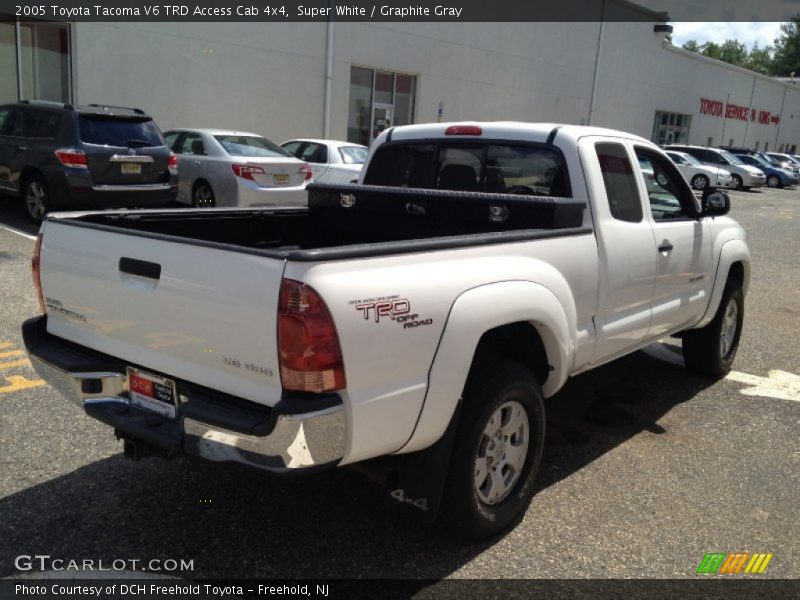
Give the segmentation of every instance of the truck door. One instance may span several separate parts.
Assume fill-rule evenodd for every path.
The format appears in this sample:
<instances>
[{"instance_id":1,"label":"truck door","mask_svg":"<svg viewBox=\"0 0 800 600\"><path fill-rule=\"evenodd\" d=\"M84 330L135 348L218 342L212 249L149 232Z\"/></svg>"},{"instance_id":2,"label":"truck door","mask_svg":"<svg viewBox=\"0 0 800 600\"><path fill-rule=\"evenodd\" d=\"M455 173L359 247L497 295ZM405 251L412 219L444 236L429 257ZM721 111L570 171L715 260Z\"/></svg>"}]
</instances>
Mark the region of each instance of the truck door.
<instances>
[{"instance_id":1,"label":"truck door","mask_svg":"<svg viewBox=\"0 0 800 600\"><path fill-rule=\"evenodd\" d=\"M712 251L706 223L698 218L700 208L693 193L680 173L669 160L655 150L641 146L633 146L641 168L640 183L648 201L647 219L651 222L656 241L656 274L652 305L652 318L649 337L659 336L699 319L706 308L712 283L711 273ZM652 172L653 180L646 182Z\"/></svg>"},{"instance_id":2,"label":"truck door","mask_svg":"<svg viewBox=\"0 0 800 600\"><path fill-rule=\"evenodd\" d=\"M647 338L650 327L651 305L656 270L655 240L651 223L645 214L639 187L639 167L630 147L622 140L588 137L581 140L580 152L589 183L599 254L599 282L595 324L597 340L593 363L602 362L619 354Z\"/></svg>"}]
</instances>

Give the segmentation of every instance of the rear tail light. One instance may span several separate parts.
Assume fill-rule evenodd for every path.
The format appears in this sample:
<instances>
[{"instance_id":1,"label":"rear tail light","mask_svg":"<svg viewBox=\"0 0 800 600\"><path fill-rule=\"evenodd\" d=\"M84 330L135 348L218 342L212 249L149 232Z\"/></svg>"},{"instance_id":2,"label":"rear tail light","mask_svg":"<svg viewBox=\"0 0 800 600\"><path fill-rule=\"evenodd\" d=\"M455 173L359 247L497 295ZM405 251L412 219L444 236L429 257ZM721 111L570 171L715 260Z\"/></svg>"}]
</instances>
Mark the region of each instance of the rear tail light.
<instances>
[{"instance_id":1,"label":"rear tail light","mask_svg":"<svg viewBox=\"0 0 800 600\"><path fill-rule=\"evenodd\" d=\"M445 131L445 135L482 135L482 129L480 126L472 125L453 125L448 127Z\"/></svg>"},{"instance_id":2,"label":"rear tail light","mask_svg":"<svg viewBox=\"0 0 800 600\"><path fill-rule=\"evenodd\" d=\"M313 175L313 173L311 167L307 164L303 164L300 168L298 172L300 174L304 174L304 180L307 181L312 179Z\"/></svg>"},{"instance_id":3,"label":"rear tail light","mask_svg":"<svg viewBox=\"0 0 800 600\"><path fill-rule=\"evenodd\" d=\"M58 160L65 166L75 168L81 168L88 169L88 162L85 153L81 150L70 148L63 148L55 151L55 154Z\"/></svg>"},{"instance_id":4,"label":"rear tail light","mask_svg":"<svg viewBox=\"0 0 800 600\"><path fill-rule=\"evenodd\" d=\"M263 168L256 166L237 164L232 164L232 169L235 175L244 179L254 180L253 174L266 174Z\"/></svg>"},{"instance_id":5,"label":"rear tail light","mask_svg":"<svg viewBox=\"0 0 800 600\"><path fill-rule=\"evenodd\" d=\"M176 171L178 166L178 161L177 157L174 153L170 152L168 159L168 168L172 171Z\"/></svg>"},{"instance_id":6,"label":"rear tail light","mask_svg":"<svg viewBox=\"0 0 800 600\"><path fill-rule=\"evenodd\" d=\"M31 265L33 282L36 290L41 313L45 314L46 311L44 298L41 284L40 269L40 264L42 240L42 234L39 234L36 241Z\"/></svg>"},{"instance_id":7,"label":"rear tail light","mask_svg":"<svg viewBox=\"0 0 800 600\"><path fill-rule=\"evenodd\" d=\"M282 387L287 390L320 393L345 388L345 377L341 349L333 321L324 302L314 289L303 283L289 279L282 279L279 304L278 339Z\"/></svg>"}]
</instances>

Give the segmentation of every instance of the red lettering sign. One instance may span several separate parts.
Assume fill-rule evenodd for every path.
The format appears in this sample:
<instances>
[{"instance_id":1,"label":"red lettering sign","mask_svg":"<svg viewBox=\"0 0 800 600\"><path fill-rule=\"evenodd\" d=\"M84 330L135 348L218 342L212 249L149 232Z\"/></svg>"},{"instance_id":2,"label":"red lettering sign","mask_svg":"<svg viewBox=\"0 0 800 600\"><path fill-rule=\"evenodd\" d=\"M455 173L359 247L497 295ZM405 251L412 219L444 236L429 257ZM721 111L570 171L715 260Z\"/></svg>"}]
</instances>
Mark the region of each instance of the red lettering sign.
<instances>
[{"instance_id":1,"label":"red lettering sign","mask_svg":"<svg viewBox=\"0 0 800 600\"><path fill-rule=\"evenodd\" d=\"M705 98L700 98L700 114L719 117L723 117L729 119L754 122L757 120L759 124L773 124L777 125L780 121L780 117L769 112L727 102L725 103L711 99Z\"/></svg>"}]
</instances>

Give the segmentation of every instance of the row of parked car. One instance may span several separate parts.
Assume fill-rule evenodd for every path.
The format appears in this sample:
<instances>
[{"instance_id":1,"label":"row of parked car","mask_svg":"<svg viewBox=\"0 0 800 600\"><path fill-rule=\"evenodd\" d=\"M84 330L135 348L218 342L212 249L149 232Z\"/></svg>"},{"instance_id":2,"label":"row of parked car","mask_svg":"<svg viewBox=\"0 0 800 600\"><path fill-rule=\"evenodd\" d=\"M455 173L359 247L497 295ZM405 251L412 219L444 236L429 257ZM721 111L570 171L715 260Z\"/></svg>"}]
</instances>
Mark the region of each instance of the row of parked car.
<instances>
[{"instance_id":1,"label":"row of parked car","mask_svg":"<svg viewBox=\"0 0 800 600\"><path fill-rule=\"evenodd\" d=\"M23 101L0 107L0 191L22 196L28 217L38 223L47 211L80 207L147 207L162 206L176 200L196 207L298 205L307 202L305 187L312 180L333 183L348 183L357 179L368 151L365 146L328 140L304 139L289 140L280 145L258 134L240 131L209 129L174 129L162 134L151 116L139 109L95 104L77 106L41 101Z\"/></svg>"},{"instance_id":2,"label":"row of parked car","mask_svg":"<svg viewBox=\"0 0 800 600\"><path fill-rule=\"evenodd\" d=\"M26 101L0 106L0 190L22 196L28 216L38 223L47 211L80 207L153 207L176 201L196 207L299 205L307 203L306 185L312 181L341 184L357 181L369 148L354 143L315 139L292 139L279 145L256 133L216 129L173 129L162 134L150 115L139 109L93 104L78 106L51 102ZM744 148L717 148L671 144L663 149L695 189L720 188L747 189L760 186L778 187L797 184L800 177L800 157L779 153L760 153ZM648 187L657 185L653 174L642 165Z\"/></svg>"},{"instance_id":3,"label":"row of parked car","mask_svg":"<svg viewBox=\"0 0 800 600\"><path fill-rule=\"evenodd\" d=\"M743 190L766 185L773 188L795 185L800 181L800 157L782 153L764 153L741 147L709 147L673 144L664 147L665 151L695 189L703 190L709 187L730 188Z\"/></svg>"}]
</instances>

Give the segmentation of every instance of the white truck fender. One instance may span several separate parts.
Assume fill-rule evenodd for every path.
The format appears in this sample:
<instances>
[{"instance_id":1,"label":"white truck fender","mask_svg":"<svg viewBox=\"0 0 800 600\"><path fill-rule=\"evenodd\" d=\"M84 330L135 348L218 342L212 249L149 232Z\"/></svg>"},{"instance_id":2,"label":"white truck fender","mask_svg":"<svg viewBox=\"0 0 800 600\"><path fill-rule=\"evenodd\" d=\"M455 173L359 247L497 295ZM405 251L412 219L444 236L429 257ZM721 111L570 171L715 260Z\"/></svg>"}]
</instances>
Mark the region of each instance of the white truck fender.
<instances>
[{"instance_id":1,"label":"white truck fender","mask_svg":"<svg viewBox=\"0 0 800 600\"><path fill-rule=\"evenodd\" d=\"M549 289L542 285L526 281L506 281L473 288L462 293L453 304L429 372L427 393L414 433L399 453L412 452L426 448L437 441L444 433L461 397L478 343L485 332L500 326L517 322L528 322L535 326L542 340L551 369L543 388L544 397L550 396L563 386L570 372L570 362L574 352L575 311L571 296L567 306ZM565 308L572 314L569 319Z\"/></svg>"},{"instance_id":2,"label":"white truck fender","mask_svg":"<svg viewBox=\"0 0 800 600\"><path fill-rule=\"evenodd\" d=\"M723 243L720 252L720 258L716 269L714 285L708 307L704 316L693 328L700 328L708 324L714 317L719 307L729 272L732 264L740 261L743 265L743 292L746 296L749 285L750 275L750 262L751 258L749 250L745 241L740 239L733 239Z\"/></svg>"}]
</instances>

